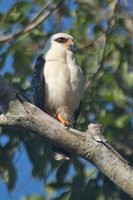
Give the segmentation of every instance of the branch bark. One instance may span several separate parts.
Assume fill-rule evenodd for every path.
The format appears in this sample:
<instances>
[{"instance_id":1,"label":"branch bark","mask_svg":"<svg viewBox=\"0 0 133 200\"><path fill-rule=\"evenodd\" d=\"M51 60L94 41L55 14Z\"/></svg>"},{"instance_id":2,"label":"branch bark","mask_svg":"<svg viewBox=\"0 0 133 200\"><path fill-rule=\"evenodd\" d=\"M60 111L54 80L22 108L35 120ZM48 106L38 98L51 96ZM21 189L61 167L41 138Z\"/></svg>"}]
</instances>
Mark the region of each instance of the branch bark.
<instances>
[{"instance_id":1,"label":"branch bark","mask_svg":"<svg viewBox=\"0 0 133 200\"><path fill-rule=\"evenodd\" d=\"M0 126L16 126L27 130L48 140L73 153L77 154L82 157L89 161L93 162L106 176L132 197L133 197L133 170L129 164L120 156L106 140L103 135L103 131L100 125L89 124L87 132L83 132L75 130L71 128L66 130L59 122L48 115L35 106L28 102L26 98L24 97L14 89L0 76L0 102L4 109L6 113L0 115Z\"/></svg>"}]
</instances>

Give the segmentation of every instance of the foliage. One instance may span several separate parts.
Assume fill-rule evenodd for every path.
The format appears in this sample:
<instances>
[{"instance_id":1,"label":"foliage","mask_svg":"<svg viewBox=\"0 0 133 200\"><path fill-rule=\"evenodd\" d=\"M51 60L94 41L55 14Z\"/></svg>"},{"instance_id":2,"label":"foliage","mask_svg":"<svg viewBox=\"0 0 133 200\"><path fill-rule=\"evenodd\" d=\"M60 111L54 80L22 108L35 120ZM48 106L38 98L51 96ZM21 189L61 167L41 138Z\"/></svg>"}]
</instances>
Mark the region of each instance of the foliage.
<instances>
[{"instance_id":1,"label":"foliage","mask_svg":"<svg viewBox=\"0 0 133 200\"><path fill-rule=\"evenodd\" d=\"M132 131L133 127L133 119L132 115L133 111L133 60L132 56L133 42L133 21L132 17L133 5L133 0L121 1L117 2L114 0L103 1L93 0L79 0L75 1L66 0L52 15L34 29L26 34L20 35L11 41L0 43L0 71L4 77L14 84L18 88L27 94L29 90L31 77L33 66L37 57L43 50L45 42L50 35L59 31L63 32L67 32L73 35L79 49L75 53L79 64L82 68L86 78L92 77L92 81L90 86L84 96L81 114L77 121L76 128L85 130L88 123L92 122L103 124L105 129L106 137L124 157L133 163L133 135ZM9 190L14 190L17 177L17 172L13 159L15 154L14 149L18 148L23 144L27 152L29 159L33 166L32 175L37 178L44 181L44 187L47 192L45 199L62 200L80 200L84 199L99 200L130 200L130 197L125 194L121 191L110 181L105 177L96 169L82 160L73 156L72 160L59 163L53 160L51 153L50 146L47 142L30 134L18 129L13 130L6 127L1 129L0 142L0 173L2 178L6 183ZM23 29L30 21L34 15L39 12L41 8L45 6L47 1L42 0L18 1L14 0L12 5L7 8L7 12L0 8L0 32L1 36L11 33L13 34L19 30ZM25 200L40 200L44 198L35 196L31 197L26 196ZM55 177L49 181L50 174L55 172ZM3 136L7 138L6 142L2 143ZM98 73L94 73L99 65ZM93 41L87 47L88 41Z\"/></svg>"}]
</instances>

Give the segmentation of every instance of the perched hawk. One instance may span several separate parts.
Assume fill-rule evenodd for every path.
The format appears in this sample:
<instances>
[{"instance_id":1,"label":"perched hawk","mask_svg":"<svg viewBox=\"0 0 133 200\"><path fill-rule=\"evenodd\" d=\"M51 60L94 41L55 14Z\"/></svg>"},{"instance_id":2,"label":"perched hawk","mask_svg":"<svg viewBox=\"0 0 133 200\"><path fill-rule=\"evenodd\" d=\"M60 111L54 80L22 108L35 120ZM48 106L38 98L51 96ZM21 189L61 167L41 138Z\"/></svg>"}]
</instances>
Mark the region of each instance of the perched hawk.
<instances>
[{"instance_id":1,"label":"perched hawk","mask_svg":"<svg viewBox=\"0 0 133 200\"><path fill-rule=\"evenodd\" d=\"M73 49L74 45L74 39L72 36L65 33L57 33L50 37L46 43L44 49L44 53L38 57L34 70L32 78L32 85L34 104L47 113L58 120L65 126L73 126L78 114L80 104L84 89L84 80L82 71L80 67L78 66L74 57Z\"/></svg>"}]
</instances>

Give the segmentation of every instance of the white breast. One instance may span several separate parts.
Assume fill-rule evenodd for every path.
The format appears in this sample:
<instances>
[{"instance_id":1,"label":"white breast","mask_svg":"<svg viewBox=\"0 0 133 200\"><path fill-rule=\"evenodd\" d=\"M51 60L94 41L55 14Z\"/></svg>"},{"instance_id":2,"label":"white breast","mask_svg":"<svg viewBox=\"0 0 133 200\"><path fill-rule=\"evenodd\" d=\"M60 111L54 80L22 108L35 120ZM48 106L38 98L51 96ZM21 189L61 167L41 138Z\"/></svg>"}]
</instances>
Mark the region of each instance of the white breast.
<instances>
[{"instance_id":1,"label":"white breast","mask_svg":"<svg viewBox=\"0 0 133 200\"><path fill-rule=\"evenodd\" d=\"M48 109L56 110L62 105L66 104L66 100L68 95L69 95L70 91L70 77L69 70L65 64L65 63L57 61L48 61L50 62L46 62L44 69L45 85L45 91L46 107L50 108Z\"/></svg>"},{"instance_id":2,"label":"white breast","mask_svg":"<svg viewBox=\"0 0 133 200\"><path fill-rule=\"evenodd\" d=\"M45 83L45 96L46 108L49 110L58 110L61 106L66 107L72 112L74 112L78 107L82 96L83 90L83 77L81 69L75 64L75 60L70 57L73 56L68 54L66 59L50 60L45 63L44 71Z\"/></svg>"},{"instance_id":3,"label":"white breast","mask_svg":"<svg viewBox=\"0 0 133 200\"><path fill-rule=\"evenodd\" d=\"M81 100L83 93L84 83L84 79L83 74L81 68L77 65L74 56L73 58L73 54L72 52L68 50L67 53L67 62L70 72L70 83L72 92L71 95L70 102L73 107L74 105L75 110L77 109Z\"/></svg>"}]
</instances>

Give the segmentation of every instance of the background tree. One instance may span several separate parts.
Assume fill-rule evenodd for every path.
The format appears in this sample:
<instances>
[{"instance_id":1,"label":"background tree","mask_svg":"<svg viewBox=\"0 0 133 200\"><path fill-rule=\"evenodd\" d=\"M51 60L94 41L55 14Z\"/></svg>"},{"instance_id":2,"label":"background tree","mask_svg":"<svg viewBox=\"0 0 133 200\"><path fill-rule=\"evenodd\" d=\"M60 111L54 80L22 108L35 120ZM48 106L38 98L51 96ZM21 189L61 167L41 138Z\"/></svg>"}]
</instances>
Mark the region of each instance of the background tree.
<instances>
[{"instance_id":1,"label":"background tree","mask_svg":"<svg viewBox=\"0 0 133 200\"><path fill-rule=\"evenodd\" d=\"M1 33L0 42L0 70L2 75L11 82L20 90L27 95L30 90L30 83L33 66L37 57L43 50L45 42L50 35L57 32L67 32L73 35L77 43L76 54L79 64L82 68L86 77L87 82L81 114L76 125L76 129L85 130L87 126L90 122L103 124L105 129L106 137L123 156L131 163L133 162L133 137L132 133L133 121L132 114L133 94L132 90L133 82L132 61L133 36L133 21L132 16L133 8L133 4L132 0L122 1L115 1L79 0L53 1L49 3L43 0L19 1L14 0L10 3L1 2L0 17L0 29ZM43 180L46 193L43 197L28 196L24 199L51 199L55 200L60 199L74 199L115 200L119 199L124 200L132 199L121 191L110 181L94 167L90 165L78 157L68 161L60 162L54 161L51 155L50 146L40 138L19 129L6 128L1 128L0 143L0 171L3 181L5 181L9 190L15 190L18 174L21 173L16 167L14 160L15 155L22 150L22 146L26 151L29 159L32 164L32 175L41 181Z\"/></svg>"}]
</instances>

